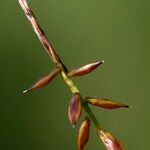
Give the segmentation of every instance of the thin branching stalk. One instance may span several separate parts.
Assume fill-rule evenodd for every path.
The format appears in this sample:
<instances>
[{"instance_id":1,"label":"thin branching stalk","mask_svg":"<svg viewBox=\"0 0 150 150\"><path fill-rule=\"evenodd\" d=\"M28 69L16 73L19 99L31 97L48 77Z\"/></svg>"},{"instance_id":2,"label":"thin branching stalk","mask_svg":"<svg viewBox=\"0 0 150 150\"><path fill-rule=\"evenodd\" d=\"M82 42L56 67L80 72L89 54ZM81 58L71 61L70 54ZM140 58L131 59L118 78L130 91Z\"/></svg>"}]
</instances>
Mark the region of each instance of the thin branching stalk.
<instances>
[{"instance_id":1,"label":"thin branching stalk","mask_svg":"<svg viewBox=\"0 0 150 150\"><path fill-rule=\"evenodd\" d=\"M58 54L52 45L49 41L44 32L40 26L34 14L28 4L26 0L18 0L20 5L24 12L24 13L31 24L33 29L52 61L56 66L56 68L51 72L47 75L43 77L39 80L33 85L31 87L24 91L24 93L40 88L46 85L51 81L58 75L56 74L60 74L63 79L65 83L69 88L73 95L69 106L68 113L69 120L73 127L76 124L81 114L83 108L87 115L86 118L86 122L83 122L79 131L78 146L78 150L83 150L83 148L87 141L89 136L89 132L90 124L89 119L92 121L95 127L97 132L102 140L107 150L124 150L123 146L118 139L117 139L111 134L104 129L100 127L100 125L97 119L93 113L89 105L90 104L104 108L109 109L114 109L122 107L127 108L129 106L118 102L107 99L89 98L91 97L82 98L81 94L79 90L71 78L72 77L84 75L91 72L95 69L100 65L104 63L104 61L99 62L91 63L87 65L68 71L67 67L66 67Z\"/></svg>"},{"instance_id":2,"label":"thin branching stalk","mask_svg":"<svg viewBox=\"0 0 150 150\"><path fill-rule=\"evenodd\" d=\"M20 4L20 5L29 21L31 23L32 27L34 30L37 36L44 47L47 53L48 53L54 64L56 64L56 66L61 68L61 75L63 79L70 89L72 93L79 93L79 90L72 80L71 78L67 77L67 72L65 72L66 68L66 67L62 62L62 61L59 56L56 52L52 45L49 41L44 32L40 26L34 14L28 4L26 0L18 0ZM82 103L82 106L87 114L89 115L92 121L97 129L99 128L99 124L98 121L90 108L83 98L81 99Z\"/></svg>"},{"instance_id":3,"label":"thin branching stalk","mask_svg":"<svg viewBox=\"0 0 150 150\"><path fill-rule=\"evenodd\" d=\"M42 29L39 24L34 14L30 8L26 0L18 0L27 18L30 22L37 36L41 42L48 54L51 58L54 63L56 64L60 63L60 61L55 50L54 49L52 45L49 41Z\"/></svg>"}]
</instances>

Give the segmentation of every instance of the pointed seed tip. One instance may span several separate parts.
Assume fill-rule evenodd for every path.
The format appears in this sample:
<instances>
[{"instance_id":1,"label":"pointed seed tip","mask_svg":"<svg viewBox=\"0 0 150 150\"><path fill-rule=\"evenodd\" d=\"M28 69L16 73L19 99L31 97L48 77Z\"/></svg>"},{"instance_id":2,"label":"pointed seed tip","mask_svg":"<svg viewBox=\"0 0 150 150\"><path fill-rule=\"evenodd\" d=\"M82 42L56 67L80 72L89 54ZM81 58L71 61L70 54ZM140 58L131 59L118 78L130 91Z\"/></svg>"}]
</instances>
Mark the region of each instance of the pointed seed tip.
<instances>
[{"instance_id":1,"label":"pointed seed tip","mask_svg":"<svg viewBox=\"0 0 150 150\"><path fill-rule=\"evenodd\" d=\"M74 123L72 126L73 130L76 126Z\"/></svg>"},{"instance_id":2,"label":"pointed seed tip","mask_svg":"<svg viewBox=\"0 0 150 150\"><path fill-rule=\"evenodd\" d=\"M133 109L135 107L131 106L128 106L128 108Z\"/></svg>"},{"instance_id":3,"label":"pointed seed tip","mask_svg":"<svg viewBox=\"0 0 150 150\"><path fill-rule=\"evenodd\" d=\"M99 61L91 63L92 65L96 65L99 66L102 62Z\"/></svg>"},{"instance_id":4,"label":"pointed seed tip","mask_svg":"<svg viewBox=\"0 0 150 150\"><path fill-rule=\"evenodd\" d=\"M130 106L126 105L121 106L125 108L130 108Z\"/></svg>"},{"instance_id":5,"label":"pointed seed tip","mask_svg":"<svg viewBox=\"0 0 150 150\"><path fill-rule=\"evenodd\" d=\"M106 61L103 60L100 62L104 63Z\"/></svg>"},{"instance_id":6,"label":"pointed seed tip","mask_svg":"<svg viewBox=\"0 0 150 150\"><path fill-rule=\"evenodd\" d=\"M23 92L24 94L28 92L28 90L24 90Z\"/></svg>"}]
</instances>

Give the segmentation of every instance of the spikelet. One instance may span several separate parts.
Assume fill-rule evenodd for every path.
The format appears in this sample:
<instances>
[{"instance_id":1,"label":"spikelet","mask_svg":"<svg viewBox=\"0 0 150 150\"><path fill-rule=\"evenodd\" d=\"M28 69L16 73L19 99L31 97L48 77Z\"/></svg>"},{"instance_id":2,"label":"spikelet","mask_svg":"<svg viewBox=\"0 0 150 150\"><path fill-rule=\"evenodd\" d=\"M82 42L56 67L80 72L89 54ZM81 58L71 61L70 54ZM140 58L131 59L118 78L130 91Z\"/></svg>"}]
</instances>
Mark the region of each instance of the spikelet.
<instances>
[{"instance_id":1,"label":"spikelet","mask_svg":"<svg viewBox=\"0 0 150 150\"><path fill-rule=\"evenodd\" d=\"M98 130L98 133L107 150L125 150L125 149L121 142L111 134L104 129L102 128Z\"/></svg>"},{"instance_id":2,"label":"spikelet","mask_svg":"<svg viewBox=\"0 0 150 150\"><path fill-rule=\"evenodd\" d=\"M68 116L69 120L73 127L75 126L81 114L82 108L81 99L81 95L79 93L75 93L74 95L73 93L73 96L70 102L68 109Z\"/></svg>"},{"instance_id":3,"label":"spikelet","mask_svg":"<svg viewBox=\"0 0 150 150\"><path fill-rule=\"evenodd\" d=\"M82 123L79 130L78 137L78 150L83 150L84 147L88 141L89 137L90 129L90 121L87 117Z\"/></svg>"},{"instance_id":4,"label":"spikelet","mask_svg":"<svg viewBox=\"0 0 150 150\"><path fill-rule=\"evenodd\" d=\"M111 100L102 98L102 99L93 98L89 97L86 97L86 101L91 104L95 106L101 107L106 109L110 109L125 108L129 108L129 106L125 104Z\"/></svg>"},{"instance_id":5,"label":"spikelet","mask_svg":"<svg viewBox=\"0 0 150 150\"><path fill-rule=\"evenodd\" d=\"M40 79L29 88L26 90L22 92L25 93L26 93L26 92L34 90L42 87L46 85L55 78L60 71L60 69L59 68L55 68L55 69L45 76Z\"/></svg>"},{"instance_id":6,"label":"spikelet","mask_svg":"<svg viewBox=\"0 0 150 150\"><path fill-rule=\"evenodd\" d=\"M103 61L99 62L97 62L91 63L76 69L74 69L68 72L67 75L69 77L81 76L89 73L95 69L99 66L105 62Z\"/></svg>"}]
</instances>

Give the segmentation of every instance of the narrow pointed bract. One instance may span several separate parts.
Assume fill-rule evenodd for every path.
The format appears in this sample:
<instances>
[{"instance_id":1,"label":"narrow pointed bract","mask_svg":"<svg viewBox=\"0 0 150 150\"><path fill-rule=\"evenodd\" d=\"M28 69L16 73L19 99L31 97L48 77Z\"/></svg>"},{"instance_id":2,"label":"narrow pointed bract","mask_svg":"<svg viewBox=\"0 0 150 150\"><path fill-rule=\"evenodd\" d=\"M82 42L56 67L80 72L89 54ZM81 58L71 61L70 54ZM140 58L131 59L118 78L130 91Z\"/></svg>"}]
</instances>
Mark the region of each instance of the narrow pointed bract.
<instances>
[{"instance_id":1,"label":"narrow pointed bract","mask_svg":"<svg viewBox=\"0 0 150 150\"><path fill-rule=\"evenodd\" d=\"M68 116L69 120L73 127L75 126L81 114L82 109L81 98L80 94L79 93L75 93L74 95L73 93L73 96L70 102L68 109Z\"/></svg>"},{"instance_id":2,"label":"narrow pointed bract","mask_svg":"<svg viewBox=\"0 0 150 150\"><path fill-rule=\"evenodd\" d=\"M125 150L125 149L121 142L111 134L104 129L102 129L102 128L98 130L98 133L105 146L107 150Z\"/></svg>"},{"instance_id":3,"label":"narrow pointed bract","mask_svg":"<svg viewBox=\"0 0 150 150\"><path fill-rule=\"evenodd\" d=\"M101 107L106 109L110 109L125 108L129 108L129 106L125 104L111 100L102 98L100 99L88 97L86 97L86 101L91 104L95 106Z\"/></svg>"},{"instance_id":4,"label":"narrow pointed bract","mask_svg":"<svg viewBox=\"0 0 150 150\"><path fill-rule=\"evenodd\" d=\"M40 88L46 85L55 78L60 71L60 69L59 68L55 68L55 69L45 76L40 79L34 84L29 88L26 90L22 92L25 93L32 90Z\"/></svg>"},{"instance_id":5,"label":"narrow pointed bract","mask_svg":"<svg viewBox=\"0 0 150 150\"><path fill-rule=\"evenodd\" d=\"M68 72L67 76L70 77L81 76L89 73L95 69L99 66L105 62L103 61L99 62L97 62L91 63L76 69L74 69Z\"/></svg>"},{"instance_id":6,"label":"narrow pointed bract","mask_svg":"<svg viewBox=\"0 0 150 150\"><path fill-rule=\"evenodd\" d=\"M89 138L90 128L90 121L87 117L82 123L79 130L78 137L78 150L83 150L83 149L87 142Z\"/></svg>"}]
</instances>

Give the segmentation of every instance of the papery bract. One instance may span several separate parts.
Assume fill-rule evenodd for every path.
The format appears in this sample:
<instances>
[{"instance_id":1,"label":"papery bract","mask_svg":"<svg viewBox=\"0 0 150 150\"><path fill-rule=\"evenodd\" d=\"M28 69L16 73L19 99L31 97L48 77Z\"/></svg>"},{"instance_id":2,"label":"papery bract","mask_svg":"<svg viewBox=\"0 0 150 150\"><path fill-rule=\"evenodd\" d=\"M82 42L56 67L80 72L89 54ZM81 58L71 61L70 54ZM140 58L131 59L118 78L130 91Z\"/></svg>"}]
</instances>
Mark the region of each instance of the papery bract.
<instances>
[{"instance_id":1,"label":"papery bract","mask_svg":"<svg viewBox=\"0 0 150 150\"><path fill-rule=\"evenodd\" d=\"M83 149L89 138L90 128L90 121L87 117L82 123L79 130L78 137L78 150L83 150Z\"/></svg>"},{"instance_id":2,"label":"papery bract","mask_svg":"<svg viewBox=\"0 0 150 150\"><path fill-rule=\"evenodd\" d=\"M55 68L55 69L40 79L29 88L27 90L23 91L23 93L27 93L26 92L34 90L42 87L46 85L55 78L60 71L60 69L59 68Z\"/></svg>"},{"instance_id":3,"label":"papery bract","mask_svg":"<svg viewBox=\"0 0 150 150\"><path fill-rule=\"evenodd\" d=\"M95 69L105 61L100 61L102 62L97 62L88 64L78 68L72 70L67 73L67 76L70 77L81 76L89 73Z\"/></svg>"},{"instance_id":4,"label":"papery bract","mask_svg":"<svg viewBox=\"0 0 150 150\"><path fill-rule=\"evenodd\" d=\"M110 109L125 108L129 108L129 106L125 104L111 100L102 98L100 99L96 98L86 97L86 101L91 104L95 106L101 107L106 109Z\"/></svg>"},{"instance_id":5,"label":"papery bract","mask_svg":"<svg viewBox=\"0 0 150 150\"><path fill-rule=\"evenodd\" d=\"M74 95L73 93L73 96L70 102L68 109L68 116L70 123L74 126L77 122L81 114L82 108L81 99L81 95L79 93L75 93Z\"/></svg>"},{"instance_id":6,"label":"papery bract","mask_svg":"<svg viewBox=\"0 0 150 150\"><path fill-rule=\"evenodd\" d=\"M101 129L98 130L98 133L105 146L107 150L125 150L124 147L120 141L115 137L107 131L106 130L101 128Z\"/></svg>"}]
</instances>

